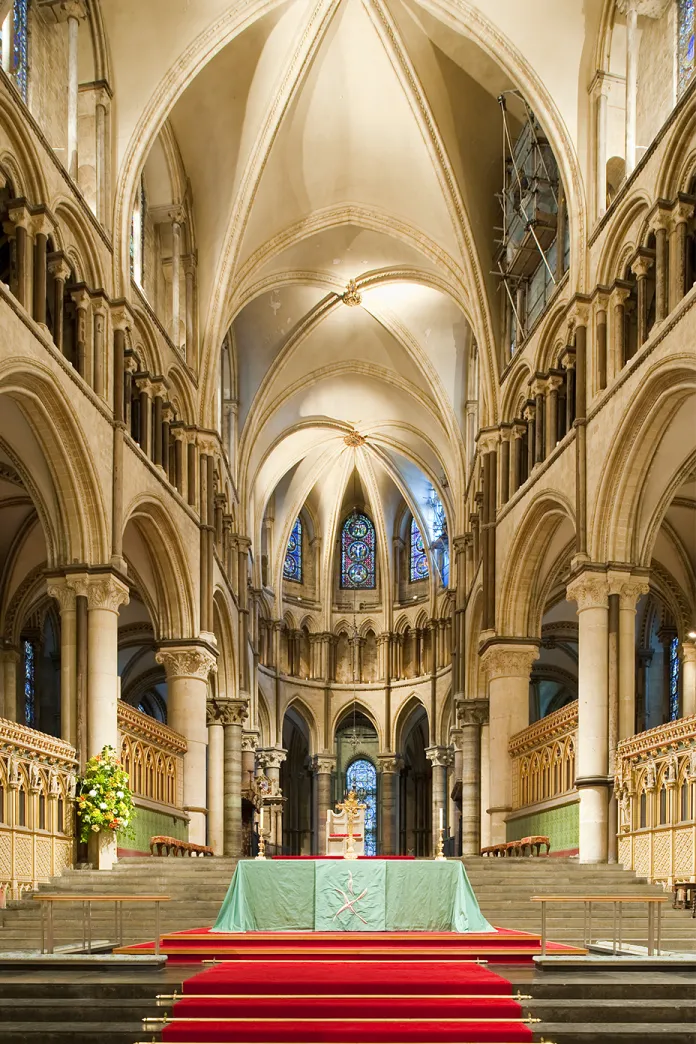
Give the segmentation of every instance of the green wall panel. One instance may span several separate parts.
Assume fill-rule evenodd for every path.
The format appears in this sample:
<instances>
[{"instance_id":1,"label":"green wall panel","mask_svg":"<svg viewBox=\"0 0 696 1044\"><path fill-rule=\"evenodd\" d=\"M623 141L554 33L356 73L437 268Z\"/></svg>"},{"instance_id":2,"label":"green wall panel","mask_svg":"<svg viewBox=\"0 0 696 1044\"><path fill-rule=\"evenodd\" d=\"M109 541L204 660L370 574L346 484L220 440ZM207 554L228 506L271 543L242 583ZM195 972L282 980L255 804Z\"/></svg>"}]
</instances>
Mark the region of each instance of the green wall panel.
<instances>
[{"instance_id":1,"label":"green wall panel","mask_svg":"<svg viewBox=\"0 0 696 1044\"><path fill-rule=\"evenodd\" d=\"M516 818L507 822L507 840L511 841L532 835L540 835L549 836L551 844L551 853L560 852L577 851L579 846L579 802Z\"/></svg>"},{"instance_id":2,"label":"green wall panel","mask_svg":"<svg viewBox=\"0 0 696 1044\"><path fill-rule=\"evenodd\" d=\"M188 820L171 816L164 813L143 808L139 808L133 823L135 837L127 839L119 844L119 850L125 853L134 853L149 854L149 843L151 836L162 835L173 837L180 840L188 840Z\"/></svg>"}]
</instances>

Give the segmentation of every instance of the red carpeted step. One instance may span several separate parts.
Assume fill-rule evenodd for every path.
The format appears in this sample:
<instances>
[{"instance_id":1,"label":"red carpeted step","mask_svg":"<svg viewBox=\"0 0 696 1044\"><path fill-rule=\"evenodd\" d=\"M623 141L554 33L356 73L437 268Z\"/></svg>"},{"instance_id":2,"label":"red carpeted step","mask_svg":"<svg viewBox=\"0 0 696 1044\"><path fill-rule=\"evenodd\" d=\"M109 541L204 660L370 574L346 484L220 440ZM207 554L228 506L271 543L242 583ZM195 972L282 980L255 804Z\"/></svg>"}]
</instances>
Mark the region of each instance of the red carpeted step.
<instances>
[{"instance_id":1,"label":"red carpeted step","mask_svg":"<svg viewBox=\"0 0 696 1044\"><path fill-rule=\"evenodd\" d=\"M182 931L164 936L163 943L172 948L203 944L212 948L233 946L250 950L265 950L271 947L277 950L302 948L307 949L332 947L340 949L398 947L404 949L444 948L475 949L482 945L488 947L524 947L539 943L540 936L501 928L489 933L423 932L310 932L279 933L259 932L237 933L217 933L205 928Z\"/></svg>"},{"instance_id":2,"label":"red carpeted step","mask_svg":"<svg viewBox=\"0 0 696 1044\"><path fill-rule=\"evenodd\" d=\"M359 1013L361 1019L393 1019L396 1011L402 1019L479 1019L496 1018L510 1020L522 1019L523 1014L520 1004L508 996L472 998L436 995L430 996L401 996L386 995L378 997L351 994L347 992L341 996L280 996L270 995L265 997L199 996L188 996L175 1003L171 1016L175 1019L212 1018L275 1019L350 1019Z\"/></svg>"},{"instance_id":3,"label":"red carpeted step","mask_svg":"<svg viewBox=\"0 0 696 1044\"><path fill-rule=\"evenodd\" d=\"M306 1044L353 1044L356 1040L364 1044L516 1044L533 1041L532 1030L526 1025L510 1021L455 1021L394 1019L382 1022L371 1019L363 1021L340 1019L334 1022L319 1020L315 1022L286 1020L272 1021L261 1018L253 1020L196 1022L191 1020L169 1023L162 1029L162 1041L186 1044Z\"/></svg>"},{"instance_id":4,"label":"red carpeted step","mask_svg":"<svg viewBox=\"0 0 696 1044\"><path fill-rule=\"evenodd\" d=\"M266 963L252 960L218 964L185 980L183 988L186 995L233 993L251 995L280 993L293 995L349 993L392 994L481 994L511 996L511 983L484 966L473 963L429 961L425 964L387 961L370 962L368 972L357 962L332 961L320 962L293 961Z\"/></svg>"}]
</instances>

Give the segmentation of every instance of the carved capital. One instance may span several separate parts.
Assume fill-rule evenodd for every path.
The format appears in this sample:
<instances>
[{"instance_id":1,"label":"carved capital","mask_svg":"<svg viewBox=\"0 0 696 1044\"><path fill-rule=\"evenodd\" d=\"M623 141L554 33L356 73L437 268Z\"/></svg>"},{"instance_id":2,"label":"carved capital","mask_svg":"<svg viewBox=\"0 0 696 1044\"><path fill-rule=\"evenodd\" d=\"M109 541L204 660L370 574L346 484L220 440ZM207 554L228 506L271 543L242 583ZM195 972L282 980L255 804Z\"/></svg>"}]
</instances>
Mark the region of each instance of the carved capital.
<instances>
[{"instance_id":1,"label":"carved capital","mask_svg":"<svg viewBox=\"0 0 696 1044\"><path fill-rule=\"evenodd\" d=\"M267 748L259 748L257 751L257 761L264 769L275 768L279 768L282 763L286 760L287 752L284 748L270 747Z\"/></svg>"},{"instance_id":2,"label":"carved capital","mask_svg":"<svg viewBox=\"0 0 696 1044\"><path fill-rule=\"evenodd\" d=\"M637 279L646 278L654 263L654 258L643 255L639 255L632 261L630 266L631 270Z\"/></svg>"},{"instance_id":3,"label":"carved capital","mask_svg":"<svg viewBox=\"0 0 696 1044\"><path fill-rule=\"evenodd\" d=\"M569 582L567 589L567 599L577 603L579 613L592 608L608 608L609 585L606 574L600 573L584 572Z\"/></svg>"},{"instance_id":4,"label":"carved capital","mask_svg":"<svg viewBox=\"0 0 696 1044\"><path fill-rule=\"evenodd\" d=\"M63 256L58 256L49 259L47 266L48 271L56 280L67 281L70 276L71 270L70 266Z\"/></svg>"},{"instance_id":5,"label":"carved capital","mask_svg":"<svg viewBox=\"0 0 696 1044\"><path fill-rule=\"evenodd\" d=\"M402 756L396 753L388 752L378 755L378 761L381 774L398 774L401 770L404 764Z\"/></svg>"},{"instance_id":6,"label":"carved capital","mask_svg":"<svg viewBox=\"0 0 696 1044\"><path fill-rule=\"evenodd\" d=\"M242 751L249 752L256 752L260 738L260 734L259 730L244 730L242 734Z\"/></svg>"},{"instance_id":7,"label":"carved capital","mask_svg":"<svg viewBox=\"0 0 696 1044\"><path fill-rule=\"evenodd\" d=\"M480 430L476 440L480 454L487 454L496 451L500 440L500 432L498 428L486 428Z\"/></svg>"},{"instance_id":8,"label":"carved capital","mask_svg":"<svg viewBox=\"0 0 696 1044\"><path fill-rule=\"evenodd\" d=\"M448 768L453 762L453 753L448 747L438 746L434 746L425 749L426 758L432 763L433 767L437 767Z\"/></svg>"},{"instance_id":9,"label":"carved capital","mask_svg":"<svg viewBox=\"0 0 696 1044\"><path fill-rule=\"evenodd\" d=\"M122 304L112 306L111 311L112 324L114 331L119 330L127 331L132 327L132 319L128 308Z\"/></svg>"},{"instance_id":10,"label":"carved capital","mask_svg":"<svg viewBox=\"0 0 696 1044\"><path fill-rule=\"evenodd\" d=\"M636 576L618 571L609 570L607 574L607 578L609 586L609 595L619 595L621 609L634 609L639 598L643 595L648 594L650 589L647 577Z\"/></svg>"},{"instance_id":11,"label":"carved capital","mask_svg":"<svg viewBox=\"0 0 696 1044\"><path fill-rule=\"evenodd\" d=\"M66 578L63 577L59 578L50 578L47 583L47 594L58 602L61 613L75 611L76 603L76 593L74 588L68 585Z\"/></svg>"},{"instance_id":12,"label":"carved capital","mask_svg":"<svg viewBox=\"0 0 696 1044\"><path fill-rule=\"evenodd\" d=\"M481 726L488 723L489 717L489 705L488 700L476 699L465 699L457 702L455 706L456 721L459 727L474 726Z\"/></svg>"},{"instance_id":13,"label":"carved capital","mask_svg":"<svg viewBox=\"0 0 696 1044\"><path fill-rule=\"evenodd\" d=\"M481 656L481 662L482 670L487 674L489 681L503 678L518 677L529 677L532 665L539 655L539 648L535 645L514 644L514 645L495 644L485 648Z\"/></svg>"},{"instance_id":14,"label":"carved capital","mask_svg":"<svg viewBox=\"0 0 696 1044\"><path fill-rule=\"evenodd\" d=\"M586 327L589 321L590 307L589 301L576 298L570 302L567 314L567 318L571 327Z\"/></svg>"},{"instance_id":15,"label":"carved capital","mask_svg":"<svg viewBox=\"0 0 696 1044\"><path fill-rule=\"evenodd\" d=\"M76 596L87 596L89 610L105 610L118 613L120 606L129 602L129 589L125 583L112 574L68 574L65 579L66 583L74 592Z\"/></svg>"},{"instance_id":16,"label":"carved capital","mask_svg":"<svg viewBox=\"0 0 696 1044\"><path fill-rule=\"evenodd\" d=\"M239 699L218 701L221 722L225 726L237 726L241 727L248 716L249 708L248 701Z\"/></svg>"},{"instance_id":17,"label":"carved capital","mask_svg":"<svg viewBox=\"0 0 696 1044\"><path fill-rule=\"evenodd\" d=\"M156 653L156 661L164 666L168 681L177 678L193 678L207 681L209 674L217 670L216 658L209 650L201 646L188 646L166 647Z\"/></svg>"},{"instance_id":18,"label":"carved capital","mask_svg":"<svg viewBox=\"0 0 696 1044\"><path fill-rule=\"evenodd\" d=\"M320 774L330 774L335 771L336 765L336 757L332 755L315 755L312 761L312 768L315 773Z\"/></svg>"}]
</instances>

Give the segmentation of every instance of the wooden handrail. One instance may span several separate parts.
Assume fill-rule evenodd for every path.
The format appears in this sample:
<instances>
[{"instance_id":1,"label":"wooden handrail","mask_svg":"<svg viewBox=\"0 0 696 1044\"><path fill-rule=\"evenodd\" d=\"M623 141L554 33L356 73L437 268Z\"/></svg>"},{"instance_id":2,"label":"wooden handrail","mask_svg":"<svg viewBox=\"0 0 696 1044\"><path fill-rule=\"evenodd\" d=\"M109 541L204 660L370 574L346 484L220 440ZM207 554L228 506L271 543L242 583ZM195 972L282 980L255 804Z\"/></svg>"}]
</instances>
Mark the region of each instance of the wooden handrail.
<instances>
[{"instance_id":1,"label":"wooden handrail","mask_svg":"<svg viewBox=\"0 0 696 1044\"><path fill-rule=\"evenodd\" d=\"M165 895L128 895L35 893L31 898L41 904L41 952L52 954L54 950L54 930L53 907L55 902L81 902L83 906L83 946L91 955L92 951L91 908L92 902L111 902L115 904L115 930L117 943L123 946L123 916L122 903L127 902L136 903L149 902L155 904L155 956L160 954L160 903L170 901L172 897Z\"/></svg>"},{"instance_id":2,"label":"wooden handrail","mask_svg":"<svg viewBox=\"0 0 696 1044\"><path fill-rule=\"evenodd\" d=\"M652 956L656 948L659 955L661 946L661 904L670 900L668 896L622 895L543 895L530 897L530 901L541 903L541 955L545 957L547 950L547 903L584 903L584 912L583 943L587 949L591 943L591 929L592 903L602 904L613 903L612 947L614 955L621 949L622 935L622 908L624 903L644 903L648 905L648 935L647 942L648 956ZM657 924L655 927L655 911L657 911ZM618 948L617 945L617 925L618 927Z\"/></svg>"}]
</instances>

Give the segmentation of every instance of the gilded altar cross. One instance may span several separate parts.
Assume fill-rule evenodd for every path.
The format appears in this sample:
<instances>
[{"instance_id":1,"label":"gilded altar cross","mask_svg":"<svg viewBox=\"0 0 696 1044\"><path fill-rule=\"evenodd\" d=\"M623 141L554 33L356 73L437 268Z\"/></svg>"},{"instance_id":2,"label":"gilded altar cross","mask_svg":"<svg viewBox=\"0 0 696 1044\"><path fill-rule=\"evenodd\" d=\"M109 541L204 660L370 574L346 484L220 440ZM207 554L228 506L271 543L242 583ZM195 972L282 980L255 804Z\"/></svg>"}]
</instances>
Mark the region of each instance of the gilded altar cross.
<instances>
[{"instance_id":1,"label":"gilded altar cross","mask_svg":"<svg viewBox=\"0 0 696 1044\"><path fill-rule=\"evenodd\" d=\"M348 834L344 858L349 859L357 859L353 843L353 826L354 822L358 817L360 812L367 808L366 804L358 801L356 793L350 789L343 802L336 804L337 812L345 812L347 821L347 832Z\"/></svg>"}]
</instances>

